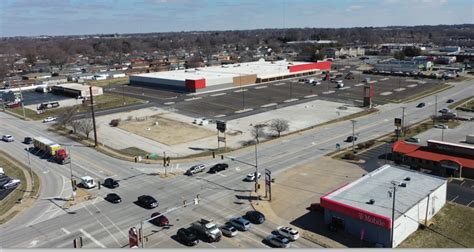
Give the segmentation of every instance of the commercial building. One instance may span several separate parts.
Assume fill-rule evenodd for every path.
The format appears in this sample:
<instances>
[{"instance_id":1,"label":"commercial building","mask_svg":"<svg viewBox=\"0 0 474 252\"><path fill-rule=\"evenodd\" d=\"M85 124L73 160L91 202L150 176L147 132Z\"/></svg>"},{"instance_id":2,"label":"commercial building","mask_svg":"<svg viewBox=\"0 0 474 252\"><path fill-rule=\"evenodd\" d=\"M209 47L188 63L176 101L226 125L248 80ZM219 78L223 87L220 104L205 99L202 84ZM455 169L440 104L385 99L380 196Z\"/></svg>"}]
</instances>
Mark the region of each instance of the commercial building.
<instances>
[{"instance_id":1,"label":"commercial building","mask_svg":"<svg viewBox=\"0 0 474 252\"><path fill-rule=\"evenodd\" d=\"M85 85L74 83L68 83L66 84L62 84L54 86L51 87L52 93L73 97L89 97L90 95L90 87L89 85ZM92 92L93 96L101 95L103 94L103 90L101 87L93 86L92 87Z\"/></svg>"},{"instance_id":2,"label":"commercial building","mask_svg":"<svg viewBox=\"0 0 474 252\"><path fill-rule=\"evenodd\" d=\"M331 66L331 62L327 61L319 62L305 62L269 61L260 60L256 62L241 63L224 65L216 67L207 67L181 70L164 72L149 73L130 76L130 85L137 85L176 90L186 92L200 92L219 89L237 87L258 83L277 80L316 73L323 70L330 70Z\"/></svg>"},{"instance_id":3,"label":"commercial building","mask_svg":"<svg viewBox=\"0 0 474 252\"><path fill-rule=\"evenodd\" d=\"M431 69L433 65L431 61L409 60L401 60L389 59L391 60L381 61L373 65L374 69L373 70L378 72L397 73L417 73L423 70L427 70Z\"/></svg>"},{"instance_id":4,"label":"commercial building","mask_svg":"<svg viewBox=\"0 0 474 252\"><path fill-rule=\"evenodd\" d=\"M325 216L325 222L332 228L342 230L355 236L359 239L373 243L377 246L390 247L396 247L410 235L417 230L420 225L426 225L431 218L443 207L446 201L447 180L441 178L390 165L385 165L351 183L344 186L320 198L320 205L324 208ZM391 234L393 229L393 239Z\"/></svg>"},{"instance_id":5,"label":"commercial building","mask_svg":"<svg viewBox=\"0 0 474 252\"><path fill-rule=\"evenodd\" d=\"M474 178L474 146L446 142L433 140L427 140L427 146L422 146L415 144L407 143L403 141L397 141L392 145L393 158L395 162L408 165L413 169L424 170L438 176L449 177L451 176L456 177Z\"/></svg>"}]
</instances>

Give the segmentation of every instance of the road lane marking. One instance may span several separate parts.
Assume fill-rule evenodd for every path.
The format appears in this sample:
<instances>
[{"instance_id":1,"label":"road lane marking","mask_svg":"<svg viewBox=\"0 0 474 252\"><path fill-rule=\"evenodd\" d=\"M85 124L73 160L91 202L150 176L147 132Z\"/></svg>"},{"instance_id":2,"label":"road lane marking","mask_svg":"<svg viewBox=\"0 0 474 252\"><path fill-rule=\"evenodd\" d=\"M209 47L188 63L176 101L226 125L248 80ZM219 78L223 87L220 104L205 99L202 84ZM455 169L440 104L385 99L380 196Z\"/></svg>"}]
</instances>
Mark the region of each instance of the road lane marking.
<instances>
[{"instance_id":1,"label":"road lane marking","mask_svg":"<svg viewBox=\"0 0 474 252\"><path fill-rule=\"evenodd\" d=\"M61 228L61 230L66 234L68 235L72 232L70 232L66 229L65 228Z\"/></svg>"},{"instance_id":2,"label":"road lane marking","mask_svg":"<svg viewBox=\"0 0 474 252\"><path fill-rule=\"evenodd\" d=\"M91 236L93 235L91 235L82 229L79 229L80 232L85 236L95 243L97 245L101 247L101 248L105 248L107 247L93 237Z\"/></svg>"},{"instance_id":3,"label":"road lane marking","mask_svg":"<svg viewBox=\"0 0 474 252\"><path fill-rule=\"evenodd\" d=\"M116 242L120 247L121 244L115 236L110 232L108 228L106 228L104 224L100 221L98 217L92 214L92 213L87 207L84 203L81 203L82 205L90 214L92 216L96 219L97 223L99 223L102 227ZM101 210L97 208L99 211ZM114 225L116 224L111 223ZM105 216L104 214L103 216ZM119 230L120 232L120 229Z\"/></svg>"},{"instance_id":4,"label":"road lane marking","mask_svg":"<svg viewBox=\"0 0 474 252\"><path fill-rule=\"evenodd\" d=\"M202 99L202 97L192 97L194 98L189 98L183 100L185 101L190 101Z\"/></svg>"},{"instance_id":5,"label":"road lane marking","mask_svg":"<svg viewBox=\"0 0 474 252\"><path fill-rule=\"evenodd\" d=\"M224 114L219 114L219 115L214 116L214 118L219 118L227 116Z\"/></svg>"},{"instance_id":6,"label":"road lane marking","mask_svg":"<svg viewBox=\"0 0 474 252\"><path fill-rule=\"evenodd\" d=\"M274 84L274 86L279 86L287 84L285 83L278 83Z\"/></svg>"},{"instance_id":7,"label":"road lane marking","mask_svg":"<svg viewBox=\"0 0 474 252\"><path fill-rule=\"evenodd\" d=\"M287 103L297 101L300 99L294 98L286 100L283 102Z\"/></svg>"},{"instance_id":8,"label":"road lane marking","mask_svg":"<svg viewBox=\"0 0 474 252\"><path fill-rule=\"evenodd\" d=\"M336 92L332 90L330 91L326 91L322 93L324 94L331 94Z\"/></svg>"},{"instance_id":9,"label":"road lane marking","mask_svg":"<svg viewBox=\"0 0 474 252\"><path fill-rule=\"evenodd\" d=\"M164 105L171 105L175 104L175 102L165 102Z\"/></svg>"},{"instance_id":10,"label":"road lane marking","mask_svg":"<svg viewBox=\"0 0 474 252\"><path fill-rule=\"evenodd\" d=\"M247 89L238 89L240 90L235 90L234 93L236 93L245 92L249 90Z\"/></svg>"},{"instance_id":11,"label":"road lane marking","mask_svg":"<svg viewBox=\"0 0 474 252\"><path fill-rule=\"evenodd\" d=\"M236 114L247 112L254 110L251 108L247 108L249 109L246 109L235 111Z\"/></svg>"},{"instance_id":12,"label":"road lane marking","mask_svg":"<svg viewBox=\"0 0 474 252\"><path fill-rule=\"evenodd\" d=\"M225 93L219 93L210 95L212 97L220 96L225 95L227 94Z\"/></svg>"},{"instance_id":13,"label":"road lane marking","mask_svg":"<svg viewBox=\"0 0 474 252\"><path fill-rule=\"evenodd\" d=\"M311 94L313 95L307 95L303 97L305 98L309 98L316 97L319 95L315 94Z\"/></svg>"},{"instance_id":14,"label":"road lane marking","mask_svg":"<svg viewBox=\"0 0 474 252\"><path fill-rule=\"evenodd\" d=\"M227 176L223 174L218 172L217 174L223 177L227 177Z\"/></svg>"},{"instance_id":15,"label":"road lane marking","mask_svg":"<svg viewBox=\"0 0 474 252\"><path fill-rule=\"evenodd\" d=\"M470 207L470 206L474 201L473 199L469 204L465 205L468 207Z\"/></svg>"},{"instance_id":16,"label":"road lane marking","mask_svg":"<svg viewBox=\"0 0 474 252\"><path fill-rule=\"evenodd\" d=\"M253 88L255 89L261 89L269 87L267 86L259 86L257 87Z\"/></svg>"}]
</instances>

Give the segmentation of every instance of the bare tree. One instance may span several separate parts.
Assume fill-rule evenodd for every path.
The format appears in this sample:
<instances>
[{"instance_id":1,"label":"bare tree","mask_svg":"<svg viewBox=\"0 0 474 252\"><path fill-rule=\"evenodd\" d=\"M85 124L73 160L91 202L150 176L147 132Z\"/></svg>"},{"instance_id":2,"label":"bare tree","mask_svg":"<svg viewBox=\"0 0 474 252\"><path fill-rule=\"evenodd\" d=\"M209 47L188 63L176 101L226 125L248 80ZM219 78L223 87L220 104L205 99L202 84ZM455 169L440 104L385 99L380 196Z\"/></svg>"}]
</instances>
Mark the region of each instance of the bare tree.
<instances>
[{"instance_id":1,"label":"bare tree","mask_svg":"<svg viewBox=\"0 0 474 252\"><path fill-rule=\"evenodd\" d=\"M259 138L263 137L265 134L264 127L267 125L261 124L257 124L256 126L255 124L251 130L252 137L253 136L256 140L257 144L259 144Z\"/></svg>"},{"instance_id":2,"label":"bare tree","mask_svg":"<svg viewBox=\"0 0 474 252\"><path fill-rule=\"evenodd\" d=\"M74 120L70 121L68 125L72 127L74 135L76 132L77 134L78 129L79 130L81 126L81 121L79 120Z\"/></svg>"},{"instance_id":3,"label":"bare tree","mask_svg":"<svg viewBox=\"0 0 474 252\"><path fill-rule=\"evenodd\" d=\"M289 123L287 120L281 119L273 119L270 125L270 129L276 132L277 132L279 138L281 136L281 132L288 131L289 129Z\"/></svg>"},{"instance_id":4,"label":"bare tree","mask_svg":"<svg viewBox=\"0 0 474 252\"><path fill-rule=\"evenodd\" d=\"M77 109L77 106L73 106L69 108L59 117L59 119L58 124L62 126L70 125L70 121L71 122L73 117L76 113Z\"/></svg>"},{"instance_id":5,"label":"bare tree","mask_svg":"<svg viewBox=\"0 0 474 252\"><path fill-rule=\"evenodd\" d=\"M93 130L93 124L92 119L88 118L87 119L83 119L79 120L79 125L78 130L86 135L86 138L89 139L89 136L90 134Z\"/></svg>"}]
</instances>

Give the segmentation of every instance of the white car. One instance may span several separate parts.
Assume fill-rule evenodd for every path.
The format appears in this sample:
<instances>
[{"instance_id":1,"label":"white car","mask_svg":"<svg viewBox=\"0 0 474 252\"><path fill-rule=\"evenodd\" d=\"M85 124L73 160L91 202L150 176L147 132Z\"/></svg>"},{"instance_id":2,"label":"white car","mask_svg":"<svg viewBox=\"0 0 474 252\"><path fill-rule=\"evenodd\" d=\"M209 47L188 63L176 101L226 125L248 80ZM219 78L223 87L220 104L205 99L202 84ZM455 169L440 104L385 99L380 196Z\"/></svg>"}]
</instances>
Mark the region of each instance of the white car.
<instances>
[{"instance_id":1,"label":"white car","mask_svg":"<svg viewBox=\"0 0 474 252\"><path fill-rule=\"evenodd\" d=\"M448 129L448 126L443 124L437 124L433 127L435 128L444 129Z\"/></svg>"},{"instance_id":2,"label":"white car","mask_svg":"<svg viewBox=\"0 0 474 252\"><path fill-rule=\"evenodd\" d=\"M10 135L3 135L2 138L3 141L8 142L12 142L14 141L14 137Z\"/></svg>"},{"instance_id":3,"label":"white car","mask_svg":"<svg viewBox=\"0 0 474 252\"><path fill-rule=\"evenodd\" d=\"M48 117L44 119L43 118L43 123L49 122L56 121L57 118L55 117Z\"/></svg>"},{"instance_id":4,"label":"white car","mask_svg":"<svg viewBox=\"0 0 474 252\"><path fill-rule=\"evenodd\" d=\"M238 232L236 228L234 226L230 225L225 225L220 227L221 231L223 234L224 235L228 237L232 237L236 236Z\"/></svg>"},{"instance_id":5,"label":"white car","mask_svg":"<svg viewBox=\"0 0 474 252\"><path fill-rule=\"evenodd\" d=\"M282 236L286 238L287 238L292 241L296 241L299 237L299 233L297 230L290 227L279 227L278 229L278 233Z\"/></svg>"},{"instance_id":6,"label":"white car","mask_svg":"<svg viewBox=\"0 0 474 252\"><path fill-rule=\"evenodd\" d=\"M21 184L21 181L18 179L13 179L11 180L7 183L3 185L4 190L5 189L9 189L14 188Z\"/></svg>"},{"instance_id":7,"label":"white car","mask_svg":"<svg viewBox=\"0 0 474 252\"><path fill-rule=\"evenodd\" d=\"M245 181L255 181L255 172L251 172L253 173L246 174L248 175L245 177ZM257 178L260 179L261 177L261 173L257 173Z\"/></svg>"}]
</instances>

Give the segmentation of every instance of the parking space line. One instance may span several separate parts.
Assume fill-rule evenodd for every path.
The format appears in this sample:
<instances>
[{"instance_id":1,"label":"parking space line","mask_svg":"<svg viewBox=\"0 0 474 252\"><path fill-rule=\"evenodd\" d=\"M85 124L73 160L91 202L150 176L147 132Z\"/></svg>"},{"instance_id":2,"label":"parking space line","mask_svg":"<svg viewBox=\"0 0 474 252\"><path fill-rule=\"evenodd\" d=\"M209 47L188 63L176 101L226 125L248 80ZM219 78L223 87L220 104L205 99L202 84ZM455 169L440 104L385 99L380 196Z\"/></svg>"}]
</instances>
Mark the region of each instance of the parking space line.
<instances>
[{"instance_id":1,"label":"parking space line","mask_svg":"<svg viewBox=\"0 0 474 252\"><path fill-rule=\"evenodd\" d=\"M469 204L465 205L468 207L470 207L470 206L474 201L473 199Z\"/></svg>"},{"instance_id":2,"label":"parking space line","mask_svg":"<svg viewBox=\"0 0 474 252\"><path fill-rule=\"evenodd\" d=\"M276 103L268 103L270 104L261 105L261 107L266 108L267 107L279 105Z\"/></svg>"},{"instance_id":3,"label":"parking space line","mask_svg":"<svg viewBox=\"0 0 474 252\"><path fill-rule=\"evenodd\" d=\"M458 195L451 200L449 201L453 202L460 196Z\"/></svg>"},{"instance_id":4,"label":"parking space line","mask_svg":"<svg viewBox=\"0 0 474 252\"><path fill-rule=\"evenodd\" d=\"M202 97L192 97L194 98L189 98L183 100L185 101L190 101L202 99Z\"/></svg>"},{"instance_id":5,"label":"parking space line","mask_svg":"<svg viewBox=\"0 0 474 252\"><path fill-rule=\"evenodd\" d=\"M71 232L66 229L64 227L60 229L66 234L69 235Z\"/></svg>"},{"instance_id":6,"label":"parking space line","mask_svg":"<svg viewBox=\"0 0 474 252\"><path fill-rule=\"evenodd\" d=\"M216 173L219 175L223 177L227 177L227 176L221 173Z\"/></svg>"},{"instance_id":7,"label":"parking space line","mask_svg":"<svg viewBox=\"0 0 474 252\"><path fill-rule=\"evenodd\" d=\"M107 247L93 237L91 236L93 235L91 235L82 229L79 229L80 232L85 236L95 243L97 245L101 247L101 248L105 248Z\"/></svg>"},{"instance_id":8,"label":"parking space line","mask_svg":"<svg viewBox=\"0 0 474 252\"><path fill-rule=\"evenodd\" d=\"M253 89L261 89L269 87L267 86L258 86Z\"/></svg>"},{"instance_id":9,"label":"parking space line","mask_svg":"<svg viewBox=\"0 0 474 252\"><path fill-rule=\"evenodd\" d=\"M274 86L279 86L287 84L285 83L278 83L274 84Z\"/></svg>"}]
</instances>

